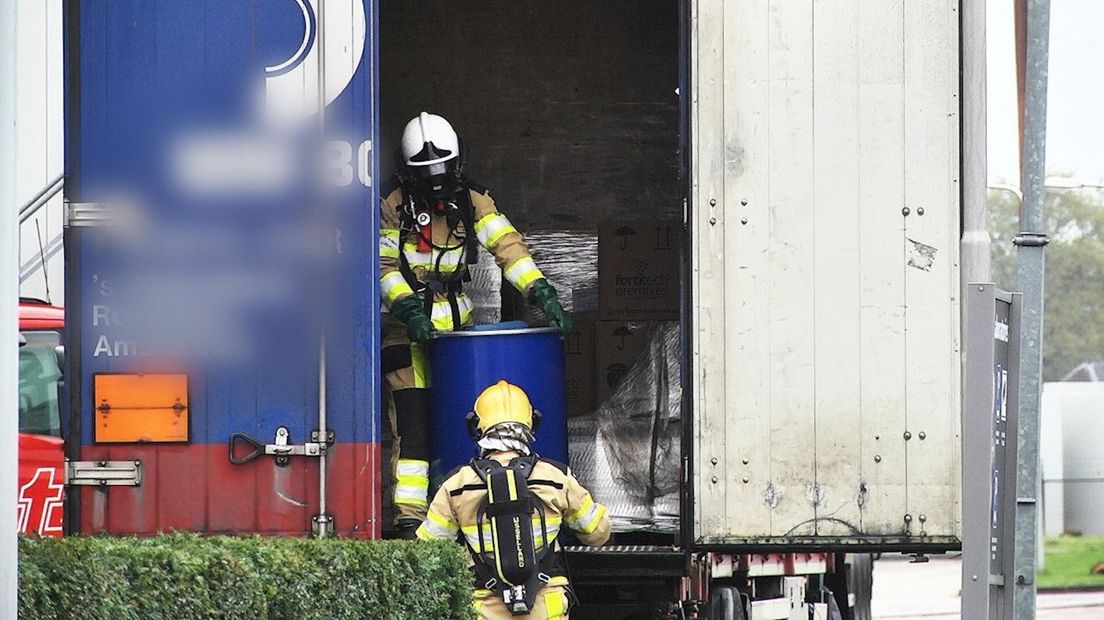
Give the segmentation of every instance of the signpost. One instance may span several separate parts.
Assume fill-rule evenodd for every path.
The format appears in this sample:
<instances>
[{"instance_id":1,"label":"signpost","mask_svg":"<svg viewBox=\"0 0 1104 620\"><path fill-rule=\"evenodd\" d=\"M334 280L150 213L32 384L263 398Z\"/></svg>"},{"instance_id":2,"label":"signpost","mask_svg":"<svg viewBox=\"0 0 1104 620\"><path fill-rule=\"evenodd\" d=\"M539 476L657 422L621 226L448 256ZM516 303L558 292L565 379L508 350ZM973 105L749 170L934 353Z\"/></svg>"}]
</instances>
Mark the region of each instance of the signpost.
<instances>
[{"instance_id":1,"label":"signpost","mask_svg":"<svg viewBox=\"0 0 1104 620\"><path fill-rule=\"evenodd\" d=\"M964 404L962 432L963 465L962 470L963 522L962 616L968 618L989 618L993 620L1013 618L1014 564L1017 467L1018 400L1020 339L1020 295L996 290L992 284L970 284L967 288L967 358L963 381L976 386L989 385L991 389L967 390L968 399Z\"/></svg>"}]
</instances>

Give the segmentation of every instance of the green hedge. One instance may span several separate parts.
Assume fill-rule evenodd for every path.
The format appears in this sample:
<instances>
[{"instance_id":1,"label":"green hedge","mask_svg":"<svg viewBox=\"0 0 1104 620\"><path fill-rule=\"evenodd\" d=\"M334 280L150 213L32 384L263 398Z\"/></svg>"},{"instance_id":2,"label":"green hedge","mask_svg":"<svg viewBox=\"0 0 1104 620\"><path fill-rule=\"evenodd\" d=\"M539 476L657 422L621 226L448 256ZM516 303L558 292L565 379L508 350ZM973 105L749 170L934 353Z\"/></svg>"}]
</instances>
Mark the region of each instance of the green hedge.
<instances>
[{"instance_id":1,"label":"green hedge","mask_svg":"<svg viewBox=\"0 0 1104 620\"><path fill-rule=\"evenodd\" d=\"M61 539L26 538L20 541L19 617L37 620L99 620L282 619L292 620L369 619L391 620L471 618L471 578L463 550L457 544L392 541L370 542L342 539L200 537L187 534L174 534L150 538L72 537Z\"/></svg>"}]
</instances>

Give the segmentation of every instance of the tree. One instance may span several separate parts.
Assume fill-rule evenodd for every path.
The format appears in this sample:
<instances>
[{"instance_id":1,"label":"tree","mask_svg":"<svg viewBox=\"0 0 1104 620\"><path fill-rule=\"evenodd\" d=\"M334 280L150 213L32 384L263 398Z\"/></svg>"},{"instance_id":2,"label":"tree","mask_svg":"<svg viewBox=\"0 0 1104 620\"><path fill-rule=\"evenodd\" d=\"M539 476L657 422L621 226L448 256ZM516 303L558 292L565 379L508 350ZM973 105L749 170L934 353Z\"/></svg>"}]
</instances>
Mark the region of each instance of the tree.
<instances>
[{"instance_id":1,"label":"tree","mask_svg":"<svg viewBox=\"0 0 1104 620\"><path fill-rule=\"evenodd\" d=\"M1047 189L1045 206L1045 232L1051 236L1046 251L1043 332L1043 381L1057 381L1082 362L1104 361L1104 192L1093 190ZM992 241L993 279L997 286L1006 290L1017 290L1016 248L1011 241L1018 232L1019 200L1010 191L989 191L989 224Z\"/></svg>"}]
</instances>

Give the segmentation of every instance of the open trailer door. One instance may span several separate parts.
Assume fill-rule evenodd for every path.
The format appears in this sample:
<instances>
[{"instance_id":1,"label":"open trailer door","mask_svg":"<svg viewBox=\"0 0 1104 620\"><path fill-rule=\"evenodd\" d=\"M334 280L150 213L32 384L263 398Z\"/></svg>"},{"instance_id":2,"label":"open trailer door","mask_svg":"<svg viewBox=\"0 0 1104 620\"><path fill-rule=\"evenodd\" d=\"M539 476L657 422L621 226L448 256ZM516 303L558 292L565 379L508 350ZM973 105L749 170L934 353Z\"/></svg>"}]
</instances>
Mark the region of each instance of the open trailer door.
<instances>
[{"instance_id":1,"label":"open trailer door","mask_svg":"<svg viewBox=\"0 0 1104 620\"><path fill-rule=\"evenodd\" d=\"M76 501L80 531L143 534L172 530L297 534L314 531L379 536L378 278L376 274L376 109L377 75L376 6L372 0L278 0L227 3L76 0L66 3L66 197L67 315L73 437L70 483L83 485Z\"/></svg>"},{"instance_id":2,"label":"open trailer door","mask_svg":"<svg viewBox=\"0 0 1104 620\"><path fill-rule=\"evenodd\" d=\"M692 3L691 64L693 321L696 335L694 363L693 529L697 544L788 548L946 549L958 547L960 534L959 161L959 14L955 0L919 0L902 3L782 3L757 0L726 2L700 0Z\"/></svg>"}]
</instances>

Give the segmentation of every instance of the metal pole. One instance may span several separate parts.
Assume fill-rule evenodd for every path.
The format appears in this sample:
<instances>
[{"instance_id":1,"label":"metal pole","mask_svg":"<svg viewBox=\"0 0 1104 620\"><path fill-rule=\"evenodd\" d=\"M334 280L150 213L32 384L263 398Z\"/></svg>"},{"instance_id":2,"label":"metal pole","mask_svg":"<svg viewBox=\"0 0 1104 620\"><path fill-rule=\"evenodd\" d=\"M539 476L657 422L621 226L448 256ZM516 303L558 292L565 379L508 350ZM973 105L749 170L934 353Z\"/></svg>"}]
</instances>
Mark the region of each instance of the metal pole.
<instances>
[{"instance_id":1,"label":"metal pole","mask_svg":"<svg viewBox=\"0 0 1104 620\"><path fill-rule=\"evenodd\" d=\"M962 400L961 412L962 444L962 545L961 611L964 618L989 618L989 484L991 468L991 429L993 337L992 328L994 301L992 285L977 284L991 282L990 242L987 219L987 179L986 0L961 0L961 99L961 195L963 231L960 241L961 264L960 277L961 286Z\"/></svg>"},{"instance_id":2,"label":"metal pole","mask_svg":"<svg viewBox=\"0 0 1104 620\"><path fill-rule=\"evenodd\" d=\"M1025 113L1025 89L1026 79L1025 75L1026 59L1027 24L1027 7L1026 0L1015 0L1013 8L1014 16L1014 31L1017 93L1017 104L1018 158L1021 163L1021 175L1024 157Z\"/></svg>"},{"instance_id":3,"label":"metal pole","mask_svg":"<svg viewBox=\"0 0 1104 620\"><path fill-rule=\"evenodd\" d=\"M986 0L962 0L962 52L962 82L959 87L962 124L962 186L963 233L959 243L963 262L958 279L962 284L963 399L962 404L962 464L963 522L962 618L989 618L989 476L992 466L990 450L992 391L979 386L992 385L992 310L995 301L991 285L978 284L990 281L987 181L989 177L986 146L986 35L985 24Z\"/></svg>"},{"instance_id":4,"label":"metal pole","mask_svg":"<svg viewBox=\"0 0 1104 620\"><path fill-rule=\"evenodd\" d=\"M323 309L320 336L318 378L318 411L319 441L323 443L319 461L319 513L317 519L317 538L325 538L330 532L328 516L327 489L328 468L327 421L328 414L327 391L326 345L325 309ZM317 35L316 40L318 64L317 75L318 119L320 143L325 142L325 114L326 102L325 81L326 61L325 38L325 0L317 0ZM325 190L320 193L320 198L325 199Z\"/></svg>"},{"instance_id":5,"label":"metal pole","mask_svg":"<svg viewBox=\"0 0 1104 620\"><path fill-rule=\"evenodd\" d=\"M986 66L986 0L962 0L961 33L962 42L961 57L961 151L963 228L961 242L961 283L991 282L990 265L990 239L987 228L987 164L986 133L987 115Z\"/></svg>"},{"instance_id":6,"label":"metal pole","mask_svg":"<svg viewBox=\"0 0 1104 620\"><path fill-rule=\"evenodd\" d=\"M16 38L16 0L0 0L0 396L0 469L0 618L16 618L18 595L17 523L18 449L18 357L18 259L19 231L16 198Z\"/></svg>"},{"instance_id":7,"label":"metal pole","mask_svg":"<svg viewBox=\"0 0 1104 620\"><path fill-rule=\"evenodd\" d=\"M32 199L19 208L19 223L21 224L34 215L41 207L49 202L58 192L62 190L64 183L64 175L59 175L45 187Z\"/></svg>"},{"instance_id":8,"label":"metal pole","mask_svg":"<svg viewBox=\"0 0 1104 620\"><path fill-rule=\"evenodd\" d=\"M1035 616L1036 589L1037 499L1039 495L1039 408L1041 397L1043 304L1045 261L1044 248L1047 242L1043 213L1045 194L1045 143L1050 1L1046 0L1026 0L1026 41L1025 92L1022 179L1024 202L1020 222L1020 234L1014 239L1018 246L1018 286L1023 294L1021 346L1021 379L1019 383L1017 448L1018 458L1016 494L1017 498L1015 521L1014 571L1015 587L1013 617L1019 620L1032 620Z\"/></svg>"}]
</instances>

